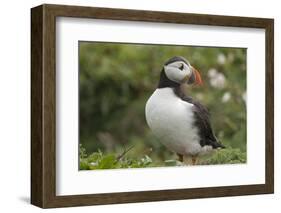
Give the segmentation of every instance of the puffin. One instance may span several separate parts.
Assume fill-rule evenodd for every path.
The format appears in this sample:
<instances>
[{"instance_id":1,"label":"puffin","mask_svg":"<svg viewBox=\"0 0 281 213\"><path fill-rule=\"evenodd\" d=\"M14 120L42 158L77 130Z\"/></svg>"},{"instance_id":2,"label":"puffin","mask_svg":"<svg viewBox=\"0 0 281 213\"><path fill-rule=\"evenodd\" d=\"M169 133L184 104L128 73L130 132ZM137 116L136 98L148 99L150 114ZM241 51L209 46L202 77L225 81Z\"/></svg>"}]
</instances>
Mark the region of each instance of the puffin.
<instances>
[{"instance_id":1,"label":"puffin","mask_svg":"<svg viewBox=\"0 0 281 213\"><path fill-rule=\"evenodd\" d=\"M210 120L210 114L207 108L198 101L191 97L185 94L183 88L185 84L191 85L196 84L202 86L203 82L200 74L184 57L176 56L169 59L164 65L161 72L157 89L153 93L146 102L145 111L145 115L147 123L152 132L165 147L178 155L180 161L185 165L196 165L198 161L198 157L210 153L216 149L225 148L223 144L217 139L212 128Z\"/></svg>"}]
</instances>

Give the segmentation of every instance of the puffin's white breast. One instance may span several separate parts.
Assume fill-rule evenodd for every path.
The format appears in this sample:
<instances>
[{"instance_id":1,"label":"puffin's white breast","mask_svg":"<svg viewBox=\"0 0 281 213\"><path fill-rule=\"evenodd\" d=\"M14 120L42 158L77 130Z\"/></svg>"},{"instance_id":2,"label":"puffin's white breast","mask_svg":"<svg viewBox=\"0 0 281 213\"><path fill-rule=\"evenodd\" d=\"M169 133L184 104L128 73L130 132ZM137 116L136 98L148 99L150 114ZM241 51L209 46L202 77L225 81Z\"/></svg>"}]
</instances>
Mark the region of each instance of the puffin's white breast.
<instances>
[{"instance_id":1,"label":"puffin's white breast","mask_svg":"<svg viewBox=\"0 0 281 213\"><path fill-rule=\"evenodd\" d=\"M167 146L171 150L177 153L185 155L194 155L199 154L202 149L199 142L198 129L194 125L194 115L192 111L193 104L191 104L182 100L174 94L173 88L162 88L160 89L156 89L155 91L149 99L146 104L145 113L147 122L153 133L159 138L160 142Z\"/></svg>"}]
</instances>

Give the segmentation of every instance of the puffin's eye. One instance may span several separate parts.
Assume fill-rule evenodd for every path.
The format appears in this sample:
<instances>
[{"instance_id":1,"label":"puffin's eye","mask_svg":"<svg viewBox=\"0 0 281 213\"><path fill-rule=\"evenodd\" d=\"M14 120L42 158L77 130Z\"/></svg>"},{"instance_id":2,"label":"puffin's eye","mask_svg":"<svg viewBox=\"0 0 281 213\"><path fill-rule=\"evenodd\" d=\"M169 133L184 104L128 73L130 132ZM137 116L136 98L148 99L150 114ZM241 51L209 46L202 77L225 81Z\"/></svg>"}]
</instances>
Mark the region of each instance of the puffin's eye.
<instances>
[{"instance_id":1,"label":"puffin's eye","mask_svg":"<svg viewBox=\"0 0 281 213\"><path fill-rule=\"evenodd\" d=\"M182 63L179 68L181 70L183 70L184 66Z\"/></svg>"}]
</instances>

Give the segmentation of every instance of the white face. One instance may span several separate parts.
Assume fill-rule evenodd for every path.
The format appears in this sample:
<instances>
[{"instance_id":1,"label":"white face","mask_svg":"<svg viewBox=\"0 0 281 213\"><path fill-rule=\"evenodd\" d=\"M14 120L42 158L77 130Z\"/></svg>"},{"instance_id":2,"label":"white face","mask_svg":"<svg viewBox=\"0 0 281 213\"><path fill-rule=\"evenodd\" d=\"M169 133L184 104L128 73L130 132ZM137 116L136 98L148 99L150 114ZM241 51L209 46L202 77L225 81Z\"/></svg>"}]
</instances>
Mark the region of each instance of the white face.
<instances>
[{"instance_id":1,"label":"white face","mask_svg":"<svg viewBox=\"0 0 281 213\"><path fill-rule=\"evenodd\" d=\"M164 65L164 70L167 77L171 80L178 83L184 83L188 80L192 73L192 69L190 64L186 64L185 62L181 61L178 61L174 62L165 66Z\"/></svg>"}]
</instances>

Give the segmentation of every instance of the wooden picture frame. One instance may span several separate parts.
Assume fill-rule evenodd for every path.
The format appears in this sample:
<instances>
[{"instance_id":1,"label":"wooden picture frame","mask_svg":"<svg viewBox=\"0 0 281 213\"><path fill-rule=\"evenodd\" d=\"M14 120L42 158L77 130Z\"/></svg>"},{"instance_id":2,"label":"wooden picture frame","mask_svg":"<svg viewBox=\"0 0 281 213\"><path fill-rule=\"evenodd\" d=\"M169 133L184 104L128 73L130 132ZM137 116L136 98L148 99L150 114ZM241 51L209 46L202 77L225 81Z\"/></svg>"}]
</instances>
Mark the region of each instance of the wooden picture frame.
<instances>
[{"instance_id":1,"label":"wooden picture frame","mask_svg":"<svg viewBox=\"0 0 281 213\"><path fill-rule=\"evenodd\" d=\"M274 189L274 23L273 19L209 15L132 10L56 5L47 5L45 4L31 9L31 120L31 204L44 208L90 205L122 203L154 201L216 197L273 193ZM266 145L265 154L266 152L265 184L200 188L184 189L159 190L155 191L140 191L116 193L112 193L60 196L56 196L56 78L56 70L55 66L56 62L56 17L88 18L118 20L169 23L202 25L256 28L265 29L266 39L266 121Z\"/></svg>"}]
</instances>

